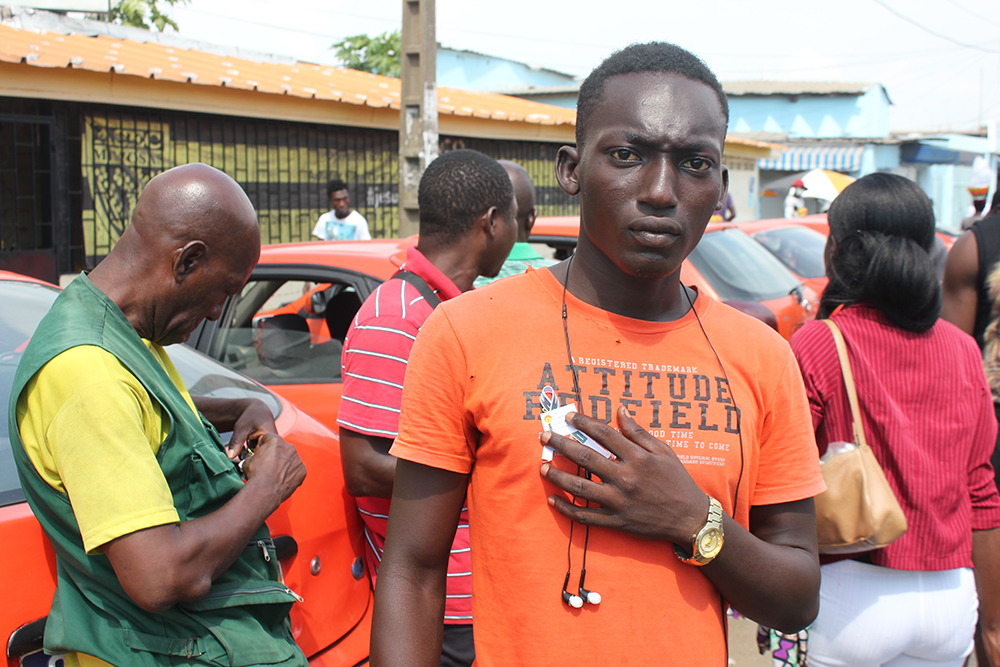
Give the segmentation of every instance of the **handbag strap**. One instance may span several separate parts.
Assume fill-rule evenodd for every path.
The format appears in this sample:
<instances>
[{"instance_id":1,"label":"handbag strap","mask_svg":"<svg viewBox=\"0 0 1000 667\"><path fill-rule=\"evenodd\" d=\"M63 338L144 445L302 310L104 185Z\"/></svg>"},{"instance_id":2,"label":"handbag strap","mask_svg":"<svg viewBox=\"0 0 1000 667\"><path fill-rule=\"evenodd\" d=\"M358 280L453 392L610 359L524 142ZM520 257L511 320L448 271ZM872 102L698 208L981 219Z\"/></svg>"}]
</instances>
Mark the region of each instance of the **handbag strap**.
<instances>
[{"instance_id":1,"label":"handbag strap","mask_svg":"<svg viewBox=\"0 0 1000 667\"><path fill-rule=\"evenodd\" d=\"M852 413L855 441L859 446L868 447L865 437L854 380L850 365L846 344L841 331L837 325L829 319L824 319L823 321L830 329L834 339L847 392Z\"/></svg>"}]
</instances>

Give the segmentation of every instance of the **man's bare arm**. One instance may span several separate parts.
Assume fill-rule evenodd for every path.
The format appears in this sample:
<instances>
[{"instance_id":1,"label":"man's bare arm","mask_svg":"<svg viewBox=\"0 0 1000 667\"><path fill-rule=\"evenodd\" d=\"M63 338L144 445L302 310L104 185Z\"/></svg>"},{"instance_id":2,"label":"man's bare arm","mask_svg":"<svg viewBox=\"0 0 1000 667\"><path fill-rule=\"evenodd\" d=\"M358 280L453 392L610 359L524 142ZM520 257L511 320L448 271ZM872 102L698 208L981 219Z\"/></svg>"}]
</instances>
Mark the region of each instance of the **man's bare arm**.
<instances>
[{"instance_id":1,"label":"man's bare arm","mask_svg":"<svg viewBox=\"0 0 1000 667\"><path fill-rule=\"evenodd\" d=\"M207 594L213 581L235 562L253 535L266 519L303 481L306 471L293 446L275 434L262 434L255 455L245 461L244 470L248 480L242 489L220 509L206 516L177 524L169 524L138 531L113 540L103 547L126 593L140 606L150 612L160 612L180 602L197 600Z\"/></svg>"},{"instance_id":2,"label":"man's bare arm","mask_svg":"<svg viewBox=\"0 0 1000 667\"><path fill-rule=\"evenodd\" d=\"M376 667L402 665L414 667L436 667L440 665L448 560L468 487L468 476L401 460L398 463L386 540L387 548L383 556L377 580L371 647L371 666Z\"/></svg>"},{"instance_id":3,"label":"man's bare arm","mask_svg":"<svg viewBox=\"0 0 1000 667\"><path fill-rule=\"evenodd\" d=\"M637 425L623 407L617 412L621 434L611 426L576 413L570 423L614 452L619 459L612 461L571 439L545 432L543 442L600 478L598 483L543 463L542 476L566 492L600 505L596 508L574 505L558 495L548 500L558 511L582 524L607 527L650 540L659 540L689 548L692 537L706 521L709 505L707 496L696 484L671 448ZM725 544L719 556L701 569L733 607L751 619L784 632L796 632L810 623L818 612L819 571L813 503L811 499L750 509L751 531L746 530L730 517L724 517Z\"/></svg>"},{"instance_id":4,"label":"man's bare arm","mask_svg":"<svg viewBox=\"0 0 1000 667\"><path fill-rule=\"evenodd\" d=\"M980 667L1000 667L1000 528L986 531L973 532L973 563L979 602L979 618L977 630L977 655L980 659Z\"/></svg>"},{"instance_id":5,"label":"man's bare arm","mask_svg":"<svg viewBox=\"0 0 1000 667\"><path fill-rule=\"evenodd\" d=\"M396 457L389 454L393 439L367 435L342 427L339 430L341 449L341 460L348 493L355 497L371 497L388 498L392 497L396 466Z\"/></svg>"},{"instance_id":6,"label":"man's bare arm","mask_svg":"<svg viewBox=\"0 0 1000 667\"><path fill-rule=\"evenodd\" d=\"M945 265L945 270L942 284L943 298L941 317L955 325L972 336L975 324L978 299L977 279L979 270L978 245L974 234L966 231L955 243L949 252Z\"/></svg>"}]
</instances>

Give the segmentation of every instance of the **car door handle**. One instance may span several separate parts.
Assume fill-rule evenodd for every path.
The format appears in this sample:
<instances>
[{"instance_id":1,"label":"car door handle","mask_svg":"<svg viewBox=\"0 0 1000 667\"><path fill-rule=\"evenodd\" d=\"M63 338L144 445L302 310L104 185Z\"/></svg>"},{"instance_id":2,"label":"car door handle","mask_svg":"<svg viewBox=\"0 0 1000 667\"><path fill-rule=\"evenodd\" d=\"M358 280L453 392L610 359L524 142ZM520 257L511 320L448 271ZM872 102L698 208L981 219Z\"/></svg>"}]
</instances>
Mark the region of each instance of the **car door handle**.
<instances>
[{"instance_id":1,"label":"car door handle","mask_svg":"<svg viewBox=\"0 0 1000 667\"><path fill-rule=\"evenodd\" d=\"M47 616L21 626L10 635L7 645L7 655L8 659L14 659L31 652L41 649L43 646L43 637Z\"/></svg>"},{"instance_id":2,"label":"car door handle","mask_svg":"<svg viewBox=\"0 0 1000 667\"><path fill-rule=\"evenodd\" d=\"M272 537L278 560L283 560L295 556L298 552L298 546L296 541L293 537L286 535Z\"/></svg>"}]
</instances>

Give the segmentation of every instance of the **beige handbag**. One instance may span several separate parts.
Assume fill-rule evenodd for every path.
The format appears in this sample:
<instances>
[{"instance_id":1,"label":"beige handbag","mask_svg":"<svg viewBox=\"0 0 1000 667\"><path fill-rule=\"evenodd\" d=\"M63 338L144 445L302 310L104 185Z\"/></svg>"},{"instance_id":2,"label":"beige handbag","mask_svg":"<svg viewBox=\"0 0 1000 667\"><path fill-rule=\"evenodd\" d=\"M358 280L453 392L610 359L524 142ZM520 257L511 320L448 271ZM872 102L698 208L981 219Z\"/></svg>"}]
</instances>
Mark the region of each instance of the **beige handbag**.
<instances>
[{"instance_id":1,"label":"beige handbag","mask_svg":"<svg viewBox=\"0 0 1000 667\"><path fill-rule=\"evenodd\" d=\"M828 319L823 321L830 327L835 341L852 412L854 443L832 443L821 461L821 470L828 489L815 498L818 545L820 554L846 554L862 552L887 546L907 531L907 522L901 507L872 451L866 441L845 342L838 326Z\"/></svg>"}]
</instances>

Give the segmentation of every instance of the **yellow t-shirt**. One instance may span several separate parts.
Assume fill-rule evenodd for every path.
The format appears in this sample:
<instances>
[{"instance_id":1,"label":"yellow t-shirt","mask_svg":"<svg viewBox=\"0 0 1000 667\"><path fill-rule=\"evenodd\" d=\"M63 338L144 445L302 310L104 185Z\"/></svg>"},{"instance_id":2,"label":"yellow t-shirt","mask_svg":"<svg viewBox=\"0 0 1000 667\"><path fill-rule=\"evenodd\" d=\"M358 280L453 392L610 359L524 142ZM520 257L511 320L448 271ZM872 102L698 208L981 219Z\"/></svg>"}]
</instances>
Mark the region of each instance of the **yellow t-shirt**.
<instances>
[{"instance_id":1,"label":"yellow t-shirt","mask_svg":"<svg viewBox=\"0 0 1000 667\"><path fill-rule=\"evenodd\" d=\"M102 546L117 538L147 528L180 521L169 488L155 457L171 428L170 420L134 375L112 354L96 346L77 346L51 359L29 382L17 403L17 420L25 450L41 477L56 490L68 494L88 554L100 553ZM173 363L162 346L144 341L193 410L197 411ZM107 665L102 661L82 654L66 656L66 667Z\"/></svg>"}]
</instances>

